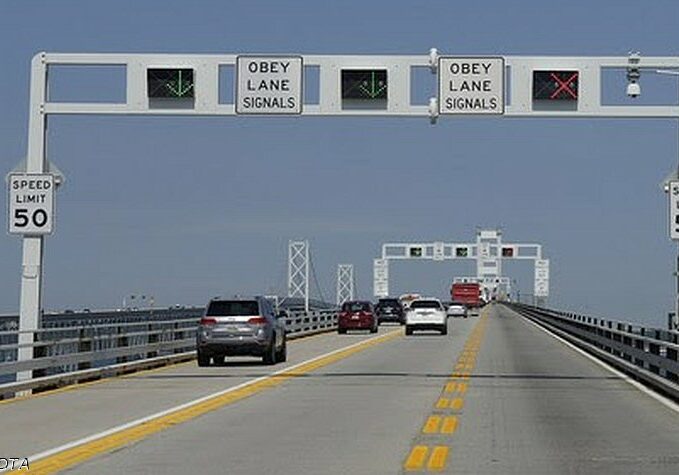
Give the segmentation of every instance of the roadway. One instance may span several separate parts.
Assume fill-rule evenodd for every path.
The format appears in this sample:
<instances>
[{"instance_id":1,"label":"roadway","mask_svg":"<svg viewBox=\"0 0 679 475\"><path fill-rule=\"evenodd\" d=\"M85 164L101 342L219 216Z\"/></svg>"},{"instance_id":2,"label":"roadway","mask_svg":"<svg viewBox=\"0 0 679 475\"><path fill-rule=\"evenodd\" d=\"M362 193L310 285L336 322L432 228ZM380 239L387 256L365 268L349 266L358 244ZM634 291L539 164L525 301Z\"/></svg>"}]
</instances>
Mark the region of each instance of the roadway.
<instances>
[{"instance_id":1,"label":"roadway","mask_svg":"<svg viewBox=\"0 0 679 475\"><path fill-rule=\"evenodd\" d=\"M269 368L247 358L220 367L200 368L190 363L0 404L0 420L14 431L0 431L0 456L22 457L43 452L127 423L131 426L31 462L31 471L42 473L63 470L73 473L188 473L197 469L204 473L265 474L387 474L426 470L454 473L538 473L679 473L679 414L555 339L506 308L494 305L484 311L481 318L450 319L448 336L418 334L406 338L399 327L382 326L378 336L358 334L343 336L324 334L289 344L289 363ZM222 393L134 426L135 420L217 392Z\"/></svg>"}]
</instances>

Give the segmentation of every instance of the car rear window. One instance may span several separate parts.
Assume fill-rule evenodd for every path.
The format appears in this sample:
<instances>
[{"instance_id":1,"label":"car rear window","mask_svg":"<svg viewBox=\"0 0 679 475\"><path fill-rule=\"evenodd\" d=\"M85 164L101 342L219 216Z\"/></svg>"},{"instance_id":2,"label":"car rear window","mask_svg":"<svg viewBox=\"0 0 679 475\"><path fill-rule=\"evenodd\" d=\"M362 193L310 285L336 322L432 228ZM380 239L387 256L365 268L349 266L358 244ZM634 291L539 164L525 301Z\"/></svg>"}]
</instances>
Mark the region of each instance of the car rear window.
<instances>
[{"instance_id":1,"label":"car rear window","mask_svg":"<svg viewBox=\"0 0 679 475\"><path fill-rule=\"evenodd\" d=\"M259 311L258 302L255 300L236 300L232 301L211 301L207 310L207 316L254 316L259 315Z\"/></svg>"},{"instance_id":2,"label":"car rear window","mask_svg":"<svg viewBox=\"0 0 679 475\"><path fill-rule=\"evenodd\" d=\"M370 304L365 302L345 302L342 307L342 311L349 312L361 312L359 311L370 312Z\"/></svg>"},{"instance_id":3,"label":"car rear window","mask_svg":"<svg viewBox=\"0 0 679 475\"><path fill-rule=\"evenodd\" d=\"M381 308L396 308L400 307L400 303L398 300L394 299L391 299L387 300L380 300L377 305Z\"/></svg>"},{"instance_id":4,"label":"car rear window","mask_svg":"<svg viewBox=\"0 0 679 475\"><path fill-rule=\"evenodd\" d=\"M440 309L440 303L436 301L430 300L418 300L420 301L415 301L411 304L410 308L413 309L420 309L429 308Z\"/></svg>"}]
</instances>

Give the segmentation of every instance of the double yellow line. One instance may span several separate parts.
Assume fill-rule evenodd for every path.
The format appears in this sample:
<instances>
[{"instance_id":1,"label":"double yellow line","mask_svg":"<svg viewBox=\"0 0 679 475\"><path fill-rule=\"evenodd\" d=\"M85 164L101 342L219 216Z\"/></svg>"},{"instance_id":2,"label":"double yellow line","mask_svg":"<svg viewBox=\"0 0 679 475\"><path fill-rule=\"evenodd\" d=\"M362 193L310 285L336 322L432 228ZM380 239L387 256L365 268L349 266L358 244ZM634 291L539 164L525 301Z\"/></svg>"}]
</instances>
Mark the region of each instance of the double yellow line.
<instances>
[{"instance_id":1,"label":"double yellow line","mask_svg":"<svg viewBox=\"0 0 679 475\"><path fill-rule=\"evenodd\" d=\"M481 345L487 323L488 313L486 309L470 334L460 355L457 360L452 374L445 384L441 393L434 406L435 413L428 416L420 432L437 444L431 445L418 444L412 448L403 465L404 471L441 471L445 469L450 451L449 439L457 429L468 387L468 380L475 367L477 355Z\"/></svg>"},{"instance_id":2,"label":"double yellow line","mask_svg":"<svg viewBox=\"0 0 679 475\"><path fill-rule=\"evenodd\" d=\"M400 329L332 352L272 374L197 400L144 419L124 425L69 445L35 457L40 458L33 462L31 457L30 470L31 474L51 474L83 462L97 455L109 452L195 418L206 413L236 402L265 390L279 385L292 378L303 375L343 359L377 345L396 338L403 334Z\"/></svg>"}]
</instances>

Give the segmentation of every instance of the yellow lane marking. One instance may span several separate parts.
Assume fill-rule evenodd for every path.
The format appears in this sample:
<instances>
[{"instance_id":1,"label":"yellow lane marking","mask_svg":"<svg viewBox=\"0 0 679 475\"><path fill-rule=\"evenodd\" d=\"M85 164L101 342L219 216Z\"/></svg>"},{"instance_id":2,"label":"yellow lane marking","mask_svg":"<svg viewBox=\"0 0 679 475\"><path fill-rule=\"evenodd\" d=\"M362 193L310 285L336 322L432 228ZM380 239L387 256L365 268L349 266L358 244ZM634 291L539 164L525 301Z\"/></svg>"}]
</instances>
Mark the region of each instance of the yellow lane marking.
<instances>
[{"instance_id":1,"label":"yellow lane marking","mask_svg":"<svg viewBox=\"0 0 679 475\"><path fill-rule=\"evenodd\" d=\"M448 455L449 451L449 447L445 446L436 446L433 450L427 465L427 469L431 471L439 471L445 468Z\"/></svg>"},{"instance_id":2,"label":"yellow lane marking","mask_svg":"<svg viewBox=\"0 0 679 475\"><path fill-rule=\"evenodd\" d=\"M465 394L467 390L468 384L468 383L459 382L457 386L457 392L461 394Z\"/></svg>"},{"instance_id":3,"label":"yellow lane marking","mask_svg":"<svg viewBox=\"0 0 679 475\"><path fill-rule=\"evenodd\" d=\"M341 349L244 384L181 406L175 410L166 411L156 417L146 418L133 425L128 424L115 432L107 431L101 437L83 441L83 443L40 458L31 463L31 473L48 474L54 473L83 462L99 454L111 451L130 444L224 406L231 404L268 389L279 385L288 380L305 374L343 359L377 345L394 339L402 335L402 330L396 330L381 336L375 337Z\"/></svg>"},{"instance_id":4,"label":"yellow lane marking","mask_svg":"<svg viewBox=\"0 0 679 475\"><path fill-rule=\"evenodd\" d=\"M454 410L458 410L462 409L464 402L463 398L457 397L459 398L455 398L450 401L450 405L449 407Z\"/></svg>"},{"instance_id":5,"label":"yellow lane marking","mask_svg":"<svg viewBox=\"0 0 679 475\"><path fill-rule=\"evenodd\" d=\"M421 445L416 445L411 451L404 465L404 469L408 471L419 470L423 468L428 452L428 447Z\"/></svg>"},{"instance_id":6,"label":"yellow lane marking","mask_svg":"<svg viewBox=\"0 0 679 475\"><path fill-rule=\"evenodd\" d=\"M422 430L423 433L428 434L437 433L439 430L439 426L441 422L441 416L429 416Z\"/></svg>"},{"instance_id":7,"label":"yellow lane marking","mask_svg":"<svg viewBox=\"0 0 679 475\"><path fill-rule=\"evenodd\" d=\"M445 417L441 426L440 432L443 434L452 434L456 430L458 421L457 416L449 416Z\"/></svg>"},{"instance_id":8,"label":"yellow lane marking","mask_svg":"<svg viewBox=\"0 0 679 475\"><path fill-rule=\"evenodd\" d=\"M457 383L455 382L450 382L446 384L444 391L448 393L455 392L457 387Z\"/></svg>"},{"instance_id":9,"label":"yellow lane marking","mask_svg":"<svg viewBox=\"0 0 679 475\"><path fill-rule=\"evenodd\" d=\"M449 407L449 399L447 398L439 398L436 404L436 408L439 409L445 409Z\"/></svg>"},{"instance_id":10,"label":"yellow lane marking","mask_svg":"<svg viewBox=\"0 0 679 475\"><path fill-rule=\"evenodd\" d=\"M156 367L143 370L138 370L111 376L105 376L92 381L78 382L61 387L22 396L0 400L0 405L8 404L42 397L61 393L117 380L133 378L139 376L144 376L153 373L177 368L191 364L195 364L195 357L188 361L167 364ZM328 336L332 332L324 332L288 341L288 345L303 341L308 341L317 337L324 336Z\"/></svg>"}]
</instances>

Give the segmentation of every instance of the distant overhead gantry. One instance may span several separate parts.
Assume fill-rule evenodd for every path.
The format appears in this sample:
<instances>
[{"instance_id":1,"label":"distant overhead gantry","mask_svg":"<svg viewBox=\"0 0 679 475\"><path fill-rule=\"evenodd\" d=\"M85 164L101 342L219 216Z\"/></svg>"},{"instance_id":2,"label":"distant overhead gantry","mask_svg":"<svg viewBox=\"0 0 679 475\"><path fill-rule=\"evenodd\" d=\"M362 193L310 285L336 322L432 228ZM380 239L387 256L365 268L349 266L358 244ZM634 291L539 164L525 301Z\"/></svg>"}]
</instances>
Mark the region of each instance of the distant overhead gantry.
<instances>
[{"instance_id":1,"label":"distant overhead gantry","mask_svg":"<svg viewBox=\"0 0 679 475\"><path fill-rule=\"evenodd\" d=\"M478 282L489 295L494 295L500 286L510 286L508 278L502 276L502 261L507 260L530 260L534 262L535 271L534 288L534 297L544 300L549 296L549 260L543 258L542 245L530 243L503 243L501 230L477 230L476 242L459 242L455 243L438 242L388 243L383 244L381 257L373 260L373 292L376 297L384 297L389 295L389 260L428 260L435 261L458 260L476 260L477 275L473 277L457 277L458 282Z\"/></svg>"}]
</instances>

